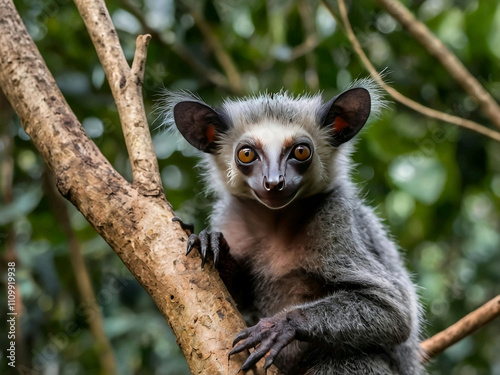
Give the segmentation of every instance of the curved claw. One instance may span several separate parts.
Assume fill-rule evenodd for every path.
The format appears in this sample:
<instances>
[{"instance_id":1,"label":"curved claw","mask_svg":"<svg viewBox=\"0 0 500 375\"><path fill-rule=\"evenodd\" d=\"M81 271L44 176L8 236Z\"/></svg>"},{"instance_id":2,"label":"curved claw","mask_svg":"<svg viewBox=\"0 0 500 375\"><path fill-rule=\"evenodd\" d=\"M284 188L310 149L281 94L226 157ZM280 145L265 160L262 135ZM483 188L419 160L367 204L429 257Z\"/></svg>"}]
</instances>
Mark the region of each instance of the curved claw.
<instances>
[{"instance_id":1,"label":"curved claw","mask_svg":"<svg viewBox=\"0 0 500 375\"><path fill-rule=\"evenodd\" d=\"M247 343L246 342L239 345L238 345L231 350L228 355L228 357L229 359L231 355L236 354L254 347L257 344L251 345L247 345Z\"/></svg>"},{"instance_id":2,"label":"curved claw","mask_svg":"<svg viewBox=\"0 0 500 375\"><path fill-rule=\"evenodd\" d=\"M259 347L260 350L263 345L264 347L264 343L265 339L264 339L259 335L254 337L249 337L246 341L240 344L239 344L230 351L229 355L235 354L255 347L260 343L262 343L261 347ZM268 348L264 353L262 356L270 349ZM258 362L259 358L256 362Z\"/></svg>"},{"instance_id":3,"label":"curved claw","mask_svg":"<svg viewBox=\"0 0 500 375\"><path fill-rule=\"evenodd\" d=\"M261 359L268 354L264 366L265 370L270 367L276 357L284 347L294 340L296 334L296 330L292 325L288 319L278 318L269 318L263 319L256 325L244 330L237 335L233 342L233 346L236 345L229 353L229 357L234 354L253 348L255 349L242 366L240 370L246 371L255 365Z\"/></svg>"},{"instance_id":4,"label":"curved claw","mask_svg":"<svg viewBox=\"0 0 500 375\"><path fill-rule=\"evenodd\" d=\"M281 351L288 343L284 342L280 342L269 351L269 355L267 356L265 361L264 368L267 371L268 368L273 364L275 359L277 356Z\"/></svg>"},{"instance_id":5,"label":"curved claw","mask_svg":"<svg viewBox=\"0 0 500 375\"><path fill-rule=\"evenodd\" d=\"M269 351L272 346L272 342L268 342L270 343L264 344L264 343L256 349L253 352L247 359L242 366L241 369L245 371L249 369L255 365L260 359L264 357L267 352Z\"/></svg>"},{"instance_id":6,"label":"curved claw","mask_svg":"<svg viewBox=\"0 0 500 375\"><path fill-rule=\"evenodd\" d=\"M187 249L186 256L189 255L189 254L195 246L199 246L200 241L198 236L194 234L191 234L188 239Z\"/></svg>"},{"instance_id":7,"label":"curved claw","mask_svg":"<svg viewBox=\"0 0 500 375\"><path fill-rule=\"evenodd\" d=\"M210 238L210 246L212 250L213 254L214 263L215 267L217 267L219 259L220 251L220 240L222 236L222 233L218 232L214 232Z\"/></svg>"},{"instance_id":8,"label":"curved claw","mask_svg":"<svg viewBox=\"0 0 500 375\"><path fill-rule=\"evenodd\" d=\"M272 353L266 357L265 363L264 366L265 371L267 372L267 370L273 363L275 358L278 353L277 351L275 354L272 354Z\"/></svg>"},{"instance_id":9,"label":"curved claw","mask_svg":"<svg viewBox=\"0 0 500 375\"><path fill-rule=\"evenodd\" d=\"M252 329L252 327L245 329L238 334L233 341L232 345L233 347L239 342L244 339L248 338L251 333Z\"/></svg>"}]
</instances>

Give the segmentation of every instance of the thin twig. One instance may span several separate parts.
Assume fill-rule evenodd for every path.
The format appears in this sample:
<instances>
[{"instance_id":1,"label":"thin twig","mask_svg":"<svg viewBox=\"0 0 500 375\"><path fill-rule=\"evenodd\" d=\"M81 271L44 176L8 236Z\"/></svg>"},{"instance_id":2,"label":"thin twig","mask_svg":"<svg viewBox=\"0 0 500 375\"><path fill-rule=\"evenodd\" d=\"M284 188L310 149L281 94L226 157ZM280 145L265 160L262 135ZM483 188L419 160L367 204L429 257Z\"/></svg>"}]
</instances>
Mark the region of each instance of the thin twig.
<instances>
[{"instance_id":1,"label":"thin twig","mask_svg":"<svg viewBox=\"0 0 500 375\"><path fill-rule=\"evenodd\" d=\"M467 315L456 323L439 333L421 343L421 347L426 355L422 360L427 361L462 339L467 336L473 333L500 315L500 294L476 310Z\"/></svg>"},{"instance_id":2,"label":"thin twig","mask_svg":"<svg viewBox=\"0 0 500 375\"><path fill-rule=\"evenodd\" d=\"M297 4L302 23L304 34L306 36L305 41L298 45L293 48L288 61L292 61L298 58L303 56L307 56L311 52L317 47L320 41L316 31L316 27L314 19L313 10L309 1L305 0L300 0Z\"/></svg>"},{"instance_id":3,"label":"thin twig","mask_svg":"<svg viewBox=\"0 0 500 375\"><path fill-rule=\"evenodd\" d=\"M137 38L136 48L133 63L131 69L131 75L134 76L142 82L143 82L146 67L147 49L149 43L151 39L151 35L139 35Z\"/></svg>"},{"instance_id":4,"label":"thin twig","mask_svg":"<svg viewBox=\"0 0 500 375\"><path fill-rule=\"evenodd\" d=\"M190 4L186 4L188 7L190 13L205 39L210 48L227 76L228 80L233 92L240 94L244 92L241 81L240 75L233 61L228 53L227 53L212 29L210 25L206 20L201 12L194 6Z\"/></svg>"},{"instance_id":5,"label":"thin twig","mask_svg":"<svg viewBox=\"0 0 500 375\"><path fill-rule=\"evenodd\" d=\"M169 48L196 71L201 79L206 80L217 86L229 91L232 91L232 87L230 86L226 77L217 71L208 67L204 64L191 53L188 48L174 40L168 40L164 34L149 26L142 11L135 6L130 0L120 0L125 9L134 15L141 24L144 31L152 36L154 40L162 44L166 47Z\"/></svg>"},{"instance_id":6,"label":"thin twig","mask_svg":"<svg viewBox=\"0 0 500 375\"><path fill-rule=\"evenodd\" d=\"M489 137L500 142L500 133L497 132L475 122L432 109L406 97L396 90L385 83L380 75L371 63L361 47L361 46L353 31L348 18L344 0L338 0L339 9L346 33L356 53L365 67L369 72L372 77L383 89L397 101L406 106L428 117L466 128L472 130ZM333 10L326 0L322 0L324 5L334 14Z\"/></svg>"},{"instance_id":7,"label":"thin twig","mask_svg":"<svg viewBox=\"0 0 500 375\"><path fill-rule=\"evenodd\" d=\"M307 67L305 74L306 82L310 90L315 91L319 88L319 80L316 67L316 55L309 53L319 44L319 39L317 35L312 6L308 0L301 0L297 4L302 23L303 29L306 36L304 43L294 48L291 55L291 60L297 58L298 56L305 55Z\"/></svg>"},{"instance_id":8,"label":"thin twig","mask_svg":"<svg viewBox=\"0 0 500 375\"><path fill-rule=\"evenodd\" d=\"M472 76L463 64L427 27L427 26L415 18L411 12L406 8L402 2L393 0L376 0L380 5L404 26L412 35L427 51L438 59L441 64L450 74L463 88L466 92L477 100L483 112L490 120L494 124L500 128L500 107L489 93L483 87L476 78Z\"/></svg>"},{"instance_id":9,"label":"thin twig","mask_svg":"<svg viewBox=\"0 0 500 375\"><path fill-rule=\"evenodd\" d=\"M319 44L319 40L316 35L312 35L308 37L307 37L305 41L302 43L294 47L291 52L290 57L286 60L288 61L292 61L297 59L303 56L306 56L316 48Z\"/></svg>"},{"instance_id":10,"label":"thin twig","mask_svg":"<svg viewBox=\"0 0 500 375\"><path fill-rule=\"evenodd\" d=\"M133 64L134 70L130 69L124 55L115 29L105 4L103 0L74 0L84 21L108 80L118 110L130 160L135 185L139 187L140 193L145 195L162 196L162 188L158 165L149 130L142 97L142 78L144 73L146 57L146 50L151 36L141 36L137 38L136 51Z\"/></svg>"}]
</instances>

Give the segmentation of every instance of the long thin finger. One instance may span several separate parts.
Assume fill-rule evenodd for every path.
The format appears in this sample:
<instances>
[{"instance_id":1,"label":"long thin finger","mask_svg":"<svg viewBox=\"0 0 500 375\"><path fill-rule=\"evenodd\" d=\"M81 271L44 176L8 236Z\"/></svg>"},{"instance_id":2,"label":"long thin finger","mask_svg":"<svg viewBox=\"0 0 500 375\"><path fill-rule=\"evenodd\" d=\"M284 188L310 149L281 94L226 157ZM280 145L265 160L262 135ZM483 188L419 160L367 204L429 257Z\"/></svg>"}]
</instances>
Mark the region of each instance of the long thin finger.
<instances>
[{"instance_id":1,"label":"long thin finger","mask_svg":"<svg viewBox=\"0 0 500 375\"><path fill-rule=\"evenodd\" d=\"M253 351L253 352L247 359L243 365L242 364L241 370L245 371L249 369L255 365L259 360L265 356L265 355L269 350L272 345L272 342L268 342L267 344L262 344L260 347Z\"/></svg>"},{"instance_id":2,"label":"long thin finger","mask_svg":"<svg viewBox=\"0 0 500 375\"><path fill-rule=\"evenodd\" d=\"M207 259L207 256L209 244L209 232L206 230L202 230L199 235L200 243L200 252L202 260L201 268L203 269Z\"/></svg>"},{"instance_id":3,"label":"long thin finger","mask_svg":"<svg viewBox=\"0 0 500 375\"><path fill-rule=\"evenodd\" d=\"M234 339L232 345L233 347L240 341L244 339L248 338L251 333L251 328L249 328L242 330Z\"/></svg>"},{"instance_id":4,"label":"long thin finger","mask_svg":"<svg viewBox=\"0 0 500 375\"><path fill-rule=\"evenodd\" d=\"M218 265L220 253L220 245L221 241L220 240L222 237L222 233L218 232L213 232L210 237L210 244L213 255L214 265L216 268Z\"/></svg>"},{"instance_id":5,"label":"long thin finger","mask_svg":"<svg viewBox=\"0 0 500 375\"><path fill-rule=\"evenodd\" d=\"M259 336L252 337L252 336L248 338L248 339L234 347L229 354L230 355L249 349L256 347L256 346L262 342L262 338L259 334Z\"/></svg>"},{"instance_id":6,"label":"long thin finger","mask_svg":"<svg viewBox=\"0 0 500 375\"><path fill-rule=\"evenodd\" d=\"M229 352L228 357L229 358L234 354L240 353L241 352L247 349L244 345L239 345L235 347Z\"/></svg>"},{"instance_id":7,"label":"long thin finger","mask_svg":"<svg viewBox=\"0 0 500 375\"><path fill-rule=\"evenodd\" d=\"M194 233L194 224L190 223L184 223L183 220L176 216L175 215L172 219L172 222L179 222L179 225L180 223L182 229L186 231L186 230L190 231L190 234Z\"/></svg>"},{"instance_id":8,"label":"long thin finger","mask_svg":"<svg viewBox=\"0 0 500 375\"><path fill-rule=\"evenodd\" d=\"M269 351L269 355L267 356L265 361L264 368L266 370L273 364L274 360L276 357L278 355L285 345L283 345L279 344L279 345L274 347Z\"/></svg>"}]
</instances>

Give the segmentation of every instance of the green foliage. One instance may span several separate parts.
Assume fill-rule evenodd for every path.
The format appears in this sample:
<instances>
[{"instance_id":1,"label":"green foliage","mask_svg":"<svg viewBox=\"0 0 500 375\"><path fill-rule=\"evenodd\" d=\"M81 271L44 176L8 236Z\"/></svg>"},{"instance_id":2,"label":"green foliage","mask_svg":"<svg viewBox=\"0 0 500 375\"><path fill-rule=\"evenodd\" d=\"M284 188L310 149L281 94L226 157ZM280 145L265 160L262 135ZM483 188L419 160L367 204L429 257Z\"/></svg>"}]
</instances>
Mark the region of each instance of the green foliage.
<instances>
[{"instance_id":1,"label":"green foliage","mask_svg":"<svg viewBox=\"0 0 500 375\"><path fill-rule=\"evenodd\" d=\"M436 334L500 292L500 144L477 134L423 117L394 102L391 108L362 133L353 159L358 165L353 175L365 196L378 210L406 254L407 263L420 287L426 322L423 337ZM89 311L77 292L74 271L70 265L68 241L57 220L43 187L43 163L15 117L1 122L0 153L14 158L13 199L0 201L0 243L6 244L7 233L13 233L17 257L17 282L25 305L21 323L26 363L37 374L50 368L61 374L99 373L98 349L86 323L95 312ZM219 0L205 3L202 10L216 37L236 64L246 92L288 90L295 93L323 90L325 97L333 96L354 78L367 76L344 34L325 8L316 2L271 1ZM94 141L119 172L129 179L131 174L117 112L95 50L74 5L66 0L23 0L15 3L70 105ZM111 341L120 374L189 374L175 340L152 301L109 247L74 208L69 206L71 224L79 241L104 318L106 332ZM364 49L380 71L387 67L392 85L412 99L439 110L488 124L476 102L396 21L370 1L352 2L349 17ZM232 91L214 85L209 76L192 68L172 47L173 42L185 47L192 57L211 71L224 73L182 1L134 1L148 26L157 32L149 47L143 94L153 130L161 125L152 107L164 88L193 90L215 106ZM453 51L499 102L500 98L500 6L496 0L473 1L429 0L406 4ZM167 197L183 220L194 222L198 231L205 226L210 207L196 172L196 154L174 135L155 129L153 135ZM500 375L500 324L498 320L437 357L428 367L431 374ZM131 62L136 37L145 27L124 2L107 2L127 57ZM309 4L318 44L311 52L291 60L295 49L307 39L305 10ZM2 347L6 346L6 335L0 337ZM2 186L7 181L2 171ZM0 300L7 301L3 291ZM13 141L12 151L6 146Z\"/></svg>"}]
</instances>

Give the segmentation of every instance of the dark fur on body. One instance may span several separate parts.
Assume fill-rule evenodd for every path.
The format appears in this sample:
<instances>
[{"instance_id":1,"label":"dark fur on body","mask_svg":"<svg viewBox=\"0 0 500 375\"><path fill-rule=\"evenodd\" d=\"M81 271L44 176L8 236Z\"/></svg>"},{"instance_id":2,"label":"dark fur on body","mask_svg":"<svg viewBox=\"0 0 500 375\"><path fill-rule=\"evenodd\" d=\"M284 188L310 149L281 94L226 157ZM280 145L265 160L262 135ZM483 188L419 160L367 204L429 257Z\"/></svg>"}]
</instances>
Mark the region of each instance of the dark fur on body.
<instances>
[{"instance_id":1,"label":"dark fur on body","mask_svg":"<svg viewBox=\"0 0 500 375\"><path fill-rule=\"evenodd\" d=\"M353 186L337 186L329 193L304 199L277 213L252 201L228 196L216 202L212 219L213 229L223 233L230 247L230 254L241 268L232 275L221 274L227 285L235 285L228 277L237 277L236 289L231 290L232 294L241 298L238 302L250 325L256 324L258 318L278 315L284 317L291 314L298 322L298 339L283 349L274 363L286 374L418 374L421 370L418 346L418 308L412 284L403 266L394 244L388 239L385 231L370 208L364 205L354 193ZM224 270L224 261L221 260L220 270Z\"/></svg>"},{"instance_id":2,"label":"dark fur on body","mask_svg":"<svg viewBox=\"0 0 500 375\"><path fill-rule=\"evenodd\" d=\"M222 278L251 326L236 337L233 353L255 348L241 369L248 369L266 355L266 368L273 362L286 374L333 375L337 374L416 375L421 373L419 342L419 307L415 290L396 247L372 210L363 202L350 178L350 140L361 130L370 113L377 113L384 103L371 80L354 82L351 88L325 103L319 95L293 98L287 93L265 95L234 101L226 100L221 108L210 107L199 98L183 93L168 95L166 102L166 122L175 125L191 145L205 152L203 164L207 185L216 198L211 220L211 233L204 229L199 236L192 234L188 242L188 251L199 246L203 258L212 251Z\"/></svg>"}]
</instances>

